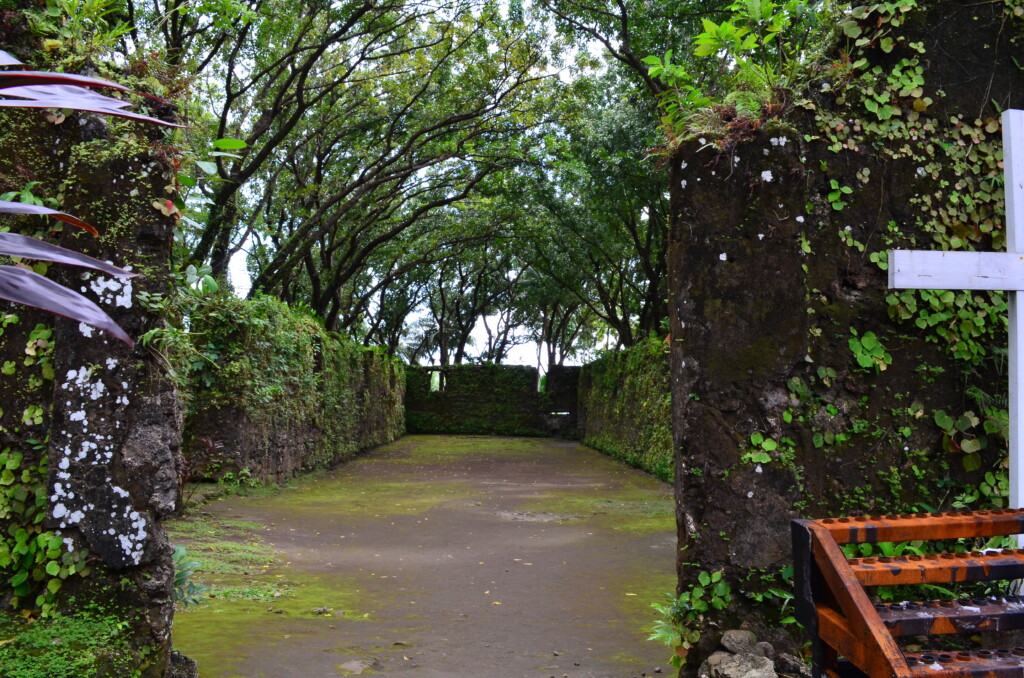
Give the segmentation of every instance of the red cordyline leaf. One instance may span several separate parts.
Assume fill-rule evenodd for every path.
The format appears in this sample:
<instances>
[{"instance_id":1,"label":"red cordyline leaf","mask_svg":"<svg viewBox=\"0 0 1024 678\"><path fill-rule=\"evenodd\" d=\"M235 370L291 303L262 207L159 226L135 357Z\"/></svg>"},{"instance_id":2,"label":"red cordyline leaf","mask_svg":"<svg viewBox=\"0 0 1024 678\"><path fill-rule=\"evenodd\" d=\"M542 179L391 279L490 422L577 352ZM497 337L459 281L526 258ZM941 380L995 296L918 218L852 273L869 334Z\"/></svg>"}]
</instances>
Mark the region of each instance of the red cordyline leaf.
<instances>
[{"instance_id":1,"label":"red cordyline leaf","mask_svg":"<svg viewBox=\"0 0 1024 678\"><path fill-rule=\"evenodd\" d=\"M25 258L73 265L92 269L117 278L135 278L138 274L117 267L89 256L27 236L13 233L0 232L0 254Z\"/></svg>"},{"instance_id":2,"label":"red cordyline leaf","mask_svg":"<svg viewBox=\"0 0 1024 678\"><path fill-rule=\"evenodd\" d=\"M93 235L98 237L98 231L91 225L71 215L48 208L27 203L4 201L0 201L0 213L15 214L28 214L48 216L81 228L87 231Z\"/></svg>"},{"instance_id":3,"label":"red cordyline leaf","mask_svg":"<svg viewBox=\"0 0 1024 678\"><path fill-rule=\"evenodd\" d=\"M49 72L16 70L0 72L0 90L14 87L31 86L70 85L82 87L92 87L107 88L122 91L130 91L126 87L110 81L83 75Z\"/></svg>"},{"instance_id":4,"label":"red cordyline leaf","mask_svg":"<svg viewBox=\"0 0 1024 678\"><path fill-rule=\"evenodd\" d=\"M134 346L134 342L122 328L93 302L79 294L27 269L3 265L0 269L0 298L41 309L97 328L124 342L130 346Z\"/></svg>"},{"instance_id":5,"label":"red cordyline leaf","mask_svg":"<svg viewBox=\"0 0 1024 678\"><path fill-rule=\"evenodd\" d=\"M126 111L128 103L90 91L89 87L129 91L125 87L109 81L79 75L28 71L0 71L0 107L73 109L116 116L168 126L180 126L151 117ZM132 346L134 342L109 315L84 296L27 269L0 265L0 298L37 308L93 326ZM88 267L116 277L125 278L137 275L81 254L25 236L0 232L0 254ZM80 219L51 209L33 205L0 201L0 213L23 214L39 214L53 217L82 228L96 235L96 229ZM19 61L0 49L0 66L22 65ZM144 95L159 101L164 100L148 95Z\"/></svg>"},{"instance_id":6,"label":"red cordyline leaf","mask_svg":"<svg viewBox=\"0 0 1024 678\"><path fill-rule=\"evenodd\" d=\"M14 70L0 72L0 97L17 97L17 99L0 99L0 107L45 108L66 108L115 116L167 126L180 127L179 125L125 110L129 103L94 92L86 88L104 88L130 92L125 86L102 79L74 74ZM17 62L6 52L0 50L0 65L12 65ZM161 102L166 100L147 94L142 95Z\"/></svg>"}]
</instances>

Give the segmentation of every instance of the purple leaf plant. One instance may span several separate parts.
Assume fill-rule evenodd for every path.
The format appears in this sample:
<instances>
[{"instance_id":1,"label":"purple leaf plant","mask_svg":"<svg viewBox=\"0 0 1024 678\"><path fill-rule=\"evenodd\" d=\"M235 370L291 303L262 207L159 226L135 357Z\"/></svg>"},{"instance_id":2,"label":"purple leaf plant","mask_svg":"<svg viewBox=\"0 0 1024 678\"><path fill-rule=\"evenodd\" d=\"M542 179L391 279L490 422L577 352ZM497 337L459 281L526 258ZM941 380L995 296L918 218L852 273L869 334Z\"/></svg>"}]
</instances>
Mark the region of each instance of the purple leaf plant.
<instances>
[{"instance_id":1,"label":"purple leaf plant","mask_svg":"<svg viewBox=\"0 0 1024 678\"><path fill-rule=\"evenodd\" d=\"M0 107L56 109L70 109L104 114L168 126L178 125L125 110L129 102L105 96L89 88L129 91L125 87L105 80L79 75L19 70L0 71ZM0 299L34 307L95 327L132 346L135 342L108 314L86 297L22 266L0 265ZM136 274L79 253L31 237L0 231L0 255L86 267L117 278L131 278ZM0 214L32 214L48 216L73 225L97 235L97 230L85 221L59 211L26 203L0 201ZM6 52L0 49L0 66L19 66L24 65Z\"/></svg>"}]
</instances>

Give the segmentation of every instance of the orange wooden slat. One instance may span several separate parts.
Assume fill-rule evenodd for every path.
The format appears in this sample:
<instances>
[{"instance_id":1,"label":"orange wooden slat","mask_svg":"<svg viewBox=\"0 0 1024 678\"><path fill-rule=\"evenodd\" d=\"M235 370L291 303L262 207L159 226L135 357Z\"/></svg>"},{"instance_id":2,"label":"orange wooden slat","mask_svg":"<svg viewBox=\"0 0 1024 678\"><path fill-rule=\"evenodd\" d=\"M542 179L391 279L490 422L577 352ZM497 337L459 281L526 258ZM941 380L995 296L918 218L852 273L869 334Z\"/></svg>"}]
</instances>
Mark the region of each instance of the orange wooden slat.
<instances>
[{"instance_id":1,"label":"orange wooden slat","mask_svg":"<svg viewBox=\"0 0 1024 678\"><path fill-rule=\"evenodd\" d=\"M1000 552L961 554L949 553L920 556L915 555L887 558L861 558L849 560L849 566L862 586L870 586L932 584L1024 578L1024 549Z\"/></svg>"},{"instance_id":2,"label":"orange wooden slat","mask_svg":"<svg viewBox=\"0 0 1024 678\"><path fill-rule=\"evenodd\" d=\"M827 530L816 524L809 524L807 528L813 536L814 559L825 582L840 608L841 614L835 615L843 618L843 626L858 639L858 643L863 646L863 651L858 651L859 661L852 656L846 657L873 678L909 678L911 673L896 642L883 624L877 612L840 549ZM828 610L827 606L819 606L819 636L828 642L820 627L823 609Z\"/></svg>"},{"instance_id":3,"label":"orange wooden slat","mask_svg":"<svg viewBox=\"0 0 1024 678\"><path fill-rule=\"evenodd\" d=\"M899 542L921 540L953 539L971 537L986 537L1024 533L1024 509L1001 509L988 511L846 517L842 518L826 518L813 522L828 530L838 544L855 543Z\"/></svg>"}]
</instances>

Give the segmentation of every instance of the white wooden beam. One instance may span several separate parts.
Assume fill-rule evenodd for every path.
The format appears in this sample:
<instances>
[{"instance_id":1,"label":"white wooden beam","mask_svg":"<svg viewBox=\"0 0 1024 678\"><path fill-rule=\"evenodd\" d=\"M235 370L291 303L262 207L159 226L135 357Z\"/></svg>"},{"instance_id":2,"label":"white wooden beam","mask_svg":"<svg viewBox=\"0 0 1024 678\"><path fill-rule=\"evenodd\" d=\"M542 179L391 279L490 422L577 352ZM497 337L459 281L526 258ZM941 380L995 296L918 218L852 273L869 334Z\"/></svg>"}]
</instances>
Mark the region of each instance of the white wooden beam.
<instances>
[{"instance_id":1,"label":"white wooden beam","mask_svg":"<svg viewBox=\"0 0 1024 678\"><path fill-rule=\"evenodd\" d=\"M989 290L1024 290L1024 254L1006 252L930 251L892 250L889 255L889 287L894 289Z\"/></svg>"},{"instance_id":2,"label":"white wooden beam","mask_svg":"<svg viewBox=\"0 0 1024 678\"><path fill-rule=\"evenodd\" d=\"M1024 311L1019 292L1010 292L1008 303L1008 322L1009 332L1008 371L1009 393L1008 401L1009 493L1008 503L1010 508L1021 508L1024 504L1024 470L1021 463L1021 450L1024 445L1024 428L1022 420L1024 412L1020 389L1024 384L1024 364L1021 359L1024 355L1021 344L1024 339ZM1024 110L1005 110L1002 115L1003 141L1005 208L1006 215L1005 226L1007 249L1008 253L1019 253L1024 241ZM1024 535L1018 537L1018 547L1024 543Z\"/></svg>"}]
</instances>

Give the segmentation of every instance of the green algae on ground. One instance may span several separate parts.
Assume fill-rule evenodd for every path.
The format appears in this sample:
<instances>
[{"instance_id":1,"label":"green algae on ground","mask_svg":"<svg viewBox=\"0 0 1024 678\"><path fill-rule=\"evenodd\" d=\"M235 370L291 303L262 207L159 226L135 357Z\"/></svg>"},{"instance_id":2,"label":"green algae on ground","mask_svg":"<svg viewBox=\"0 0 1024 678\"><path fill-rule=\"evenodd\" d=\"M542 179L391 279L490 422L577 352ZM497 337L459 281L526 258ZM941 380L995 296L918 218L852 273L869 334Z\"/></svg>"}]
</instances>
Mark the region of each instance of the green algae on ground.
<instances>
[{"instance_id":1,"label":"green algae on ground","mask_svg":"<svg viewBox=\"0 0 1024 678\"><path fill-rule=\"evenodd\" d=\"M386 480L382 475L370 481L364 477L357 480L341 477L322 482L315 482L306 487L272 497L261 503L262 507L279 511L284 515L294 517L294 513L321 513L327 511L334 515L406 515L422 513L450 501L464 499L474 494L474 487L469 483L448 478L421 478L415 483L410 483L408 478L394 478L393 473Z\"/></svg>"},{"instance_id":2,"label":"green algae on ground","mask_svg":"<svg viewBox=\"0 0 1024 678\"><path fill-rule=\"evenodd\" d=\"M511 438L491 436L408 435L389 445L379 449L377 457L391 464L437 466L443 466L467 457L490 458L497 455L501 456L534 453L543 443L543 439L529 438Z\"/></svg>"},{"instance_id":3,"label":"green algae on ground","mask_svg":"<svg viewBox=\"0 0 1024 678\"><path fill-rule=\"evenodd\" d=\"M523 508L533 511L540 511L561 515L570 515L580 519L599 518L607 522L610 529L633 533L670 532L675 529L675 509L673 499L666 495L666 490L660 489L627 488L603 490L591 494L596 496L584 496L568 490L548 493L526 503Z\"/></svg>"},{"instance_id":4,"label":"green algae on ground","mask_svg":"<svg viewBox=\"0 0 1024 678\"><path fill-rule=\"evenodd\" d=\"M271 575L289 583L289 595L266 601L215 598L200 606L177 611L174 621L174 648L198 662L202 675L229 678L242 674L232 673L237 664L247 656L246 647L274 646L286 643L293 637L304 637L311 634L336 632L342 626L372 619L372 601L368 601L355 576L334 573L316 575L291 572Z\"/></svg>"},{"instance_id":5,"label":"green algae on ground","mask_svg":"<svg viewBox=\"0 0 1024 678\"><path fill-rule=\"evenodd\" d=\"M168 521L167 525L170 541L187 549L188 559L201 563L192 579L194 583L210 587L207 595L211 597L265 600L290 593L286 583L268 575L267 571L276 561L275 552L257 533L263 527L255 522L217 519L203 514L188 518Z\"/></svg>"}]
</instances>

